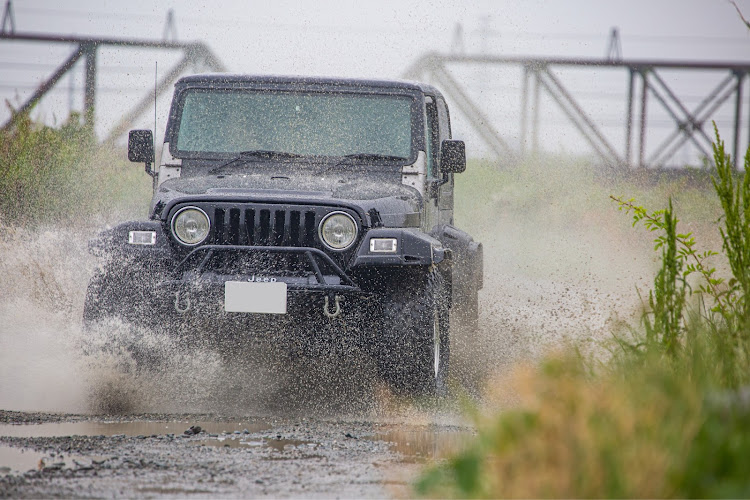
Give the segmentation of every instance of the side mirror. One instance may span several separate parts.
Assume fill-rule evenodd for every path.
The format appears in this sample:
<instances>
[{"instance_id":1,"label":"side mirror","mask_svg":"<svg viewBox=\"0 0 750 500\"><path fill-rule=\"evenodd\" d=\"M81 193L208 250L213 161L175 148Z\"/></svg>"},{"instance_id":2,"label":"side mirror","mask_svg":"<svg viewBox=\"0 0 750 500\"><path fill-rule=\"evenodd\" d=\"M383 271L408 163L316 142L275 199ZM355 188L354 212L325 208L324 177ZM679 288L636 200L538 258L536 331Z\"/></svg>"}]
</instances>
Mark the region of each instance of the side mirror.
<instances>
[{"instance_id":1,"label":"side mirror","mask_svg":"<svg viewBox=\"0 0 750 500\"><path fill-rule=\"evenodd\" d=\"M143 162L145 165L145 171L150 175L155 175L150 165L154 162L155 152L154 154L153 135L152 130L132 130L129 132L128 149L128 159L132 162Z\"/></svg>"},{"instance_id":2,"label":"side mirror","mask_svg":"<svg viewBox=\"0 0 750 500\"><path fill-rule=\"evenodd\" d=\"M453 140L444 140L441 145L441 173L460 173L465 171L466 167L465 145L463 141Z\"/></svg>"}]
</instances>

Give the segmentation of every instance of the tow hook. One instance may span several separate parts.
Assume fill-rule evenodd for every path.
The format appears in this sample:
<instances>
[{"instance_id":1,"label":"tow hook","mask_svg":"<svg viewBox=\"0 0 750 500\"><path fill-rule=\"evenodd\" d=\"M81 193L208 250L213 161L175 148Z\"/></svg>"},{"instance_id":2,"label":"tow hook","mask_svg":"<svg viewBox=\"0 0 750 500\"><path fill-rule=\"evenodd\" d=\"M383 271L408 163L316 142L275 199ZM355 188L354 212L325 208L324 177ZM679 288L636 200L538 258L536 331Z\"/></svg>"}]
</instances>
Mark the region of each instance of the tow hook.
<instances>
[{"instance_id":1,"label":"tow hook","mask_svg":"<svg viewBox=\"0 0 750 500\"><path fill-rule=\"evenodd\" d=\"M175 294L174 306L176 311L181 314L186 313L191 308L191 303L189 294L185 293L184 296L184 306L180 306L180 291L176 291Z\"/></svg>"},{"instance_id":2,"label":"tow hook","mask_svg":"<svg viewBox=\"0 0 750 500\"><path fill-rule=\"evenodd\" d=\"M333 319L339 316L341 312L340 301L340 296L336 294L334 298L335 308L334 312L329 312L329 307L330 303L328 294L327 296L326 294L323 311L328 318Z\"/></svg>"}]
</instances>

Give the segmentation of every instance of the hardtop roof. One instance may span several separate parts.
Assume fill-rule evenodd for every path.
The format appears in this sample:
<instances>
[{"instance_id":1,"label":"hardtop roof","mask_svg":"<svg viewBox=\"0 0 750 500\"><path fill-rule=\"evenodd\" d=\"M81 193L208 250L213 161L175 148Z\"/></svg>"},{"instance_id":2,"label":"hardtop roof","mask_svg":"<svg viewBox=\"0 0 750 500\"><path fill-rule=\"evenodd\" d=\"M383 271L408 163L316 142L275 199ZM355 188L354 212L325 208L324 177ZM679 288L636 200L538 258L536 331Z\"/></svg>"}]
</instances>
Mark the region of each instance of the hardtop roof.
<instances>
[{"instance_id":1,"label":"hardtop roof","mask_svg":"<svg viewBox=\"0 0 750 500\"><path fill-rule=\"evenodd\" d=\"M304 87L335 87L381 89L393 89L416 90L427 94L442 95L439 91L433 87L424 83L402 80L389 80L302 76L264 75L234 74L230 73L205 73L186 76L178 80L174 86L180 87L205 86L221 88L261 85Z\"/></svg>"}]
</instances>

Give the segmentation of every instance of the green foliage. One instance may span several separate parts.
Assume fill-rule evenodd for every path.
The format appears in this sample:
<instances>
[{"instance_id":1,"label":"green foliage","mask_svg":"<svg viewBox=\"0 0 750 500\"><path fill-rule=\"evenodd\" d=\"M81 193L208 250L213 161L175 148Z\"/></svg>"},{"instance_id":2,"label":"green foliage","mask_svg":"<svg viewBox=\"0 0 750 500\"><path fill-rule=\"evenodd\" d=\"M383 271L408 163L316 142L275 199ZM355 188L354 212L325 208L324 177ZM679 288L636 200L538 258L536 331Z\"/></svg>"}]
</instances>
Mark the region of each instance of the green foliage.
<instances>
[{"instance_id":1,"label":"green foliage","mask_svg":"<svg viewBox=\"0 0 750 500\"><path fill-rule=\"evenodd\" d=\"M731 159L725 152L724 142L720 138L715 126L716 141L713 146L717 173L717 178L713 178L713 185L721 203L724 215L719 229L723 242L723 249L728 259L733 276L728 282L729 287L724 293L731 315L725 318L735 332L742 333L746 332L750 318L750 251L750 175L743 175L741 182L735 183L735 176ZM744 164L745 172L750 172L750 147L745 155Z\"/></svg>"},{"instance_id":2,"label":"green foliage","mask_svg":"<svg viewBox=\"0 0 750 500\"><path fill-rule=\"evenodd\" d=\"M675 376L675 372L662 363L628 364L594 377L588 376L580 358L570 357L548 358L543 367L521 371L513 380L522 401L522 409L506 411L478 423L478 437L462 452L434 468L417 483L417 493L429 497L485 498L620 498L673 496L680 488L680 471L699 427L702 403L689 379Z\"/></svg>"},{"instance_id":3,"label":"green foliage","mask_svg":"<svg viewBox=\"0 0 750 500\"><path fill-rule=\"evenodd\" d=\"M464 498L533 497L607 497L715 497L744 498L750 496L750 366L749 348L750 300L750 174L737 175L717 131L714 152L716 170L712 183L723 213L717 224L724 254L699 249L692 232L680 232L671 196L666 209L650 212L630 199L610 197L640 225L655 233L654 248L660 255L660 264L643 316L642 329L633 331L633 341L620 340L611 360L592 373L589 360L569 355L547 359L542 366L525 368L514 378L521 403L519 409L488 416L477 421L478 437L465 450L428 470L416 485L419 495ZM731 276L721 277L711 261L725 257ZM750 148L744 161L745 171L750 173Z\"/></svg>"},{"instance_id":4,"label":"green foliage","mask_svg":"<svg viewBox=\"0 0 750 500\"><path fill-rule=\"evenodd\" d=\"M723 345L713 341L711 333L689 323L684 334L691 342L675 356L664 356L662 348L633 355L631 351L624 351L607 366L594 375L589 374L582 359L573 355L547 359L541 367L521 369L512 380L521 401L521 409L505 411L477 421L478 435L463 451L428 469L415 486L417 494L427 497L476 498L623 498L712 497L747 498L750 494L750 396L747 389L724 390ZM746 370L739 373L742 383L747 383L750 373Z\"/></svg>"},{"instance_id":5,"label":"green foliage","mask_svg":"<svg viewBox=\"0 0 750 500\"><path fill-rule=\"evenodd\" d=\"M35 224L51 222L88 220L92 214L103 215L122 209L132 211L137 204L141 211L146 206L149 194L149 178L130 165L124 165L124 152L99 149L92 131L81 120L77 114L72 114L62 126L55 128L35 123L26 115L17 116L13 127L0 131L0 219L6 224Z\"/></svg>"},{"instance_id":6,"label":"green foliage","mask_svg":"<svg viewBox=\"0 0 750 500\"><path fill-rule=\"evenodd\" d=\"M719 254L711 250L700 252L696 249L696 242L692 233L677 233L676 228L679 221L674 215L671 197L667 209L650 213L644 208L635 204L635 199L624 200L622 197L610 196L618 205L618 209L632 214L634 227L640 222L651 232L661 232L654 241L654 250L665 249L662 254L662 264L655 281L655 289L651 294L672 294L672 297L662 297L662 302L675 304L677 315L673 315L673 326L676 322L676 317L681 317L684 306L684 299L688 276L695 274L699 275L702 281L695 291L709 296L716 303L711 311L726 314L727 307L724 302L724 294L719 287L725 282L722 278L716 278L716 268L710 265L710 258ZM657 314L651 299L650 304L655 315ZM650 322L647 315L643 322ZM663 314L663 308L657 312ZM670 279L673 283L667 283Z\"/></svg>"},{"instance_id":7,"label":"green foliage","mask_svg":"<svg viewBox=\"0 0 750 500\"><path fill-rule=\"evenodd\" d=\"M648 316L644 316L644 325L646 329L647 339L651 342L657 342L663 346L667 353L673 354L677 348L679 338L682 328L682 312L685 304L686 286L683 271L686 250L684 248L678 259L676 232L677 219L674 215L671 198L669 208L663 211L663 222L664 234L658 238L656 248L662 248L662 266L654 281L654 289L649 294L649 303L653 317L653 323Z\"/></svg>"},{"instance_id":8,"label":"green foliage","mask_svg":"<svg viewBox=\"0 0 750 500\"><path fill-rule=\"evenodd\" d=\"M34 124L27 115L21 115L16 118L15 126L0 132L0 212L9 222L25 222L47 217L59 209L58 202L62 197L67 196L67 190L73 182L78 162L91 155L93 142L90 130L79 123L78 116L74 115L59 129Z\"/></svg>"},{"instance_id":9,"label":"green foliage","mask_svg":"<svg viewBox=\"0 0 750 500\"><path fill-rule=\"evenodd\" d=\"M750 411L748 411L748 392L729 392L721 395L706 405L704 420L694 438L690 451L675 478L681 496L688 498L747 498L750 494L750 476L747 472L750 453Z\"/></svg>"}]
</instances>

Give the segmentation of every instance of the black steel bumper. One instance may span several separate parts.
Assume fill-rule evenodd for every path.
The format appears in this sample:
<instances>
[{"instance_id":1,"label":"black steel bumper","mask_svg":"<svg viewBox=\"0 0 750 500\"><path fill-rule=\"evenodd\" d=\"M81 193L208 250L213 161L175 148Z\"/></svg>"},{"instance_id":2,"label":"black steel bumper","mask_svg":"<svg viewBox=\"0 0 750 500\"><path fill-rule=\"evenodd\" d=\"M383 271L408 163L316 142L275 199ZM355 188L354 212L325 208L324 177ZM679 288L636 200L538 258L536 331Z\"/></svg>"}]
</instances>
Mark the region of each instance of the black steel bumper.
<instances>
[{"instance_id":1,"label":"black steel bumper","mask_svg":"<svg viewBox=\"0 0 750 500\"><path fill-rule=\"evenodd\" d=\"M182 316L216 316L234 318L252 316L277 316L273 314L226 312L224 308L226 282L282 282L286 284L287 296L287 315L320 317L331 319L348 316L352 309L358 309L371 298L372 294L364 291L347 275L335 261L321 250L308 247L283 247L220 245L204 245L195 249L178 264L172 274L174 278L156 284L153 291L155 301L166 314ZM276 254L295 254L306 260L313 274L307 277L287 276L268 269L268 274L279 276L233 275L219 274L208 269L207 264L214 255L223 252L234 252Z\"/></svg>"}]
</instances>

